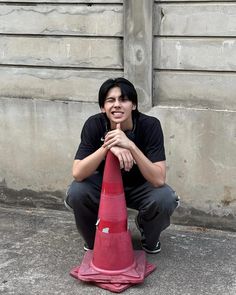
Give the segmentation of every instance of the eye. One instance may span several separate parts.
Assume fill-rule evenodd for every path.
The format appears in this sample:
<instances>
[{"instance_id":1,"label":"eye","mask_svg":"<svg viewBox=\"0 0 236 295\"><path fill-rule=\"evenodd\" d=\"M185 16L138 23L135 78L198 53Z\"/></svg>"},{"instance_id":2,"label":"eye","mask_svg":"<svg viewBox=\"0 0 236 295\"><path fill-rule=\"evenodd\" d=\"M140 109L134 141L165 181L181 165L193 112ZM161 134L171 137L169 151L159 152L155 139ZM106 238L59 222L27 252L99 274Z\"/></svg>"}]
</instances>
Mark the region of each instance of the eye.
<instances>
[{"instance_id":1,"label":"eye","mask_svg":"<svg viewBox=\"0 0 236 295\"><path fill-rule=\"evenodd\" d=\"M105 102L112 103L116 100L113 98L107 98L106 97Z\"/></svg>"},{"instance_id":2,"label":"eye","mask_svg":"<svg viewBox=\"0 0 236 295\"><path fill-rule=\"evenodd\" d=\"M119 99L123 102L129 101L128 97L122 97Z\"/></svg>"}]
</instances>

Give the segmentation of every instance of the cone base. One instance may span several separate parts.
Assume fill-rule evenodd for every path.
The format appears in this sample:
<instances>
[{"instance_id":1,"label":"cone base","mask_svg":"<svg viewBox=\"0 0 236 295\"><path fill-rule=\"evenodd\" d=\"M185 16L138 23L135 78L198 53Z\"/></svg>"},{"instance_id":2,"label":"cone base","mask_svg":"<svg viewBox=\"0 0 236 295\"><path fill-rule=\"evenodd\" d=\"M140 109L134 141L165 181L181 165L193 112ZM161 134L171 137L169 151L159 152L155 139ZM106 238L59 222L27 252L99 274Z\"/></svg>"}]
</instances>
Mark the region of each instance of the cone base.
<instances>
[{"instance_id":1,"label":"cone base","mask_svg":"<svg viewBox=\"0 0 236 295\"><path fill-rule=\"evenodd\" d=\"M125 284L134 283L139 283L143 282L145 276L146 268L146 261L145 252L141 250L132 252L134 253L134 259L135 263L129 269L121 270L118 272L113 273L112 271L104 270L100 270L100 271L93 267L92 261L93 257L93 251L89 249L86 253L80 266L78 267L77 278L83 281L93 281L99 283Z\"/></svg>"},{"instance_id":2,"label":"cone base","mask_svg":"<svg viewBox=\"0 0 236 295\"><path fill-rule=\"evenodd\" d=\"M90 282L99 287L103 289L104 289L108 290L112 292L119 293L127 289L132 286L138 284L136 283L108 283L110 282L104 283L94 282ZM149 274L155 270L156 266L147 262L146 263L144 277L146 278ZM78 277L79 270L80 272L80 267L76 267L71 270L70 275L76 279L80 279Z\"/></svg>"}]
</instances>

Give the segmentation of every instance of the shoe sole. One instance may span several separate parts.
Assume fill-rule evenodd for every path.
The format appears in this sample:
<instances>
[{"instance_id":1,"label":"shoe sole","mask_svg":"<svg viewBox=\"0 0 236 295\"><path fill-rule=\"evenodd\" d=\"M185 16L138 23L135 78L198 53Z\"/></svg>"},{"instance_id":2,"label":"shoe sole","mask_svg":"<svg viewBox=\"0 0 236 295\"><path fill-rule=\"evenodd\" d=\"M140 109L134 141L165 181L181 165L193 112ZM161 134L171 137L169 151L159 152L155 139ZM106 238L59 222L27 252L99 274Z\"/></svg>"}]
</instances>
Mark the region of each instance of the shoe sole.
<instances>
[{"instance_id":1,"label":"shoe sole","mask_svg":"<svg viewBox=\"0 0 236 295\"><path fill-rule=\"evenodd\" d=\"M146 253L151 254L155 254L160 253L161 249L162 248L160 248L156 250L152 250L146 249L142 244L142 248Z\"/></svg>"}]
</instances>

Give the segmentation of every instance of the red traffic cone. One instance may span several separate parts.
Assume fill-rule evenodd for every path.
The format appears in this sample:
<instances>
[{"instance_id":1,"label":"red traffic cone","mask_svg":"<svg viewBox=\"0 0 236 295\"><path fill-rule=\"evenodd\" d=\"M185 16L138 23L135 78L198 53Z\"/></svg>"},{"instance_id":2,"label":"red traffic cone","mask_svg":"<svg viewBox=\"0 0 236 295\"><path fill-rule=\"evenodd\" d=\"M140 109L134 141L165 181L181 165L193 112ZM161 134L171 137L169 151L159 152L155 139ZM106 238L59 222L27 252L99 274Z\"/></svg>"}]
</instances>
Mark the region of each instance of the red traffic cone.
<instances>
[{"instance_id":1,"label":"red traffic cone","mask_svg":"<svg viewBox=\"0 0 236 295\"><path fill-rule=\"evenodd\" d=\"M130 231L127 229L127 210L119 162L117 158L109 151L107 155L104 171L101 196L98 217L96 234L94 246L94 250L88 250L85 255L80 267L72 270L71 275L81 280L94 282L99 286L103 288L108 289L114 292L120 292L127 288L131 285L143 282L145 276L149 274L155 267L150 264L146 264L145 251L133 251Z\"/></svg>"}]
</instances>

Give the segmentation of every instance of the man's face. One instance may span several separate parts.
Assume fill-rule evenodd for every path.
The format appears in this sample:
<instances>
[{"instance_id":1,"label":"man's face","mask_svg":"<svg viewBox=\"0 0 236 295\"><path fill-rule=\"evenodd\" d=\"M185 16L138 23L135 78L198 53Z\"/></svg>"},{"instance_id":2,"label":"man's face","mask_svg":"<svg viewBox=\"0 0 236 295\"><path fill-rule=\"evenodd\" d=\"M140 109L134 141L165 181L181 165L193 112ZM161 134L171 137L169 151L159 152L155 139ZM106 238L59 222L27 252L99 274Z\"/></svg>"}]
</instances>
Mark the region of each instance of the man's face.
<instances>
[{"instance_id":1,"label":"man's face","mask_svg":"<svg viewBox=\"0 0 236 295\"><path fill-rule=\"evenodd\" d=\"M115 87L110 89L105 100L103 109L101 107L102 112L106 113L107 116L110 121L111 127L112 129L116 128L116 123L121 123L122 130L123 129L127 129L132 128L132 110L135 110L136 106L126 97L122 97L121 91L119 87Z\"/></svg>"}]
</instances>

